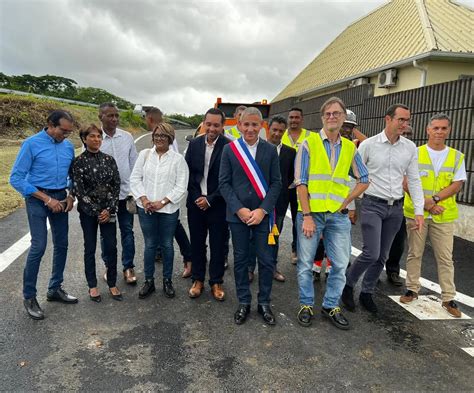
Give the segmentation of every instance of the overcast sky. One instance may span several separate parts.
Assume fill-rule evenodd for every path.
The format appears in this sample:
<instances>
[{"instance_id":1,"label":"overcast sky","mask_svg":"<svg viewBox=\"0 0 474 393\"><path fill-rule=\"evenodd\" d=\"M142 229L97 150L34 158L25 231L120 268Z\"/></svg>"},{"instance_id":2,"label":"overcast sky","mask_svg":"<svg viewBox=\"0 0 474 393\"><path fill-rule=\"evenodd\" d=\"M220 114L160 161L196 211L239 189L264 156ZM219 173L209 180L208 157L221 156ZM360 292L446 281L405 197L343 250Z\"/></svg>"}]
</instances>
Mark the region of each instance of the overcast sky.
<instances>
[{"instance_id":1,"label":"overcast sky","mask_svg":"<svg viewBox=\"0 0 474 393\"><path fill-rule=\"evenodd\" d=\"M351 23L386 2L382 0L348 1L261 1L121 0L0 0L0 71L10 75L29 74L36 75L53 74L74 79L81 86L90 86L103 88L134 103L151 104L159 107L166 113L202 113L213 105L217 96L228 102L251 102L266 98L270 101L326 46Z\"/></svg>"}]
</instances>

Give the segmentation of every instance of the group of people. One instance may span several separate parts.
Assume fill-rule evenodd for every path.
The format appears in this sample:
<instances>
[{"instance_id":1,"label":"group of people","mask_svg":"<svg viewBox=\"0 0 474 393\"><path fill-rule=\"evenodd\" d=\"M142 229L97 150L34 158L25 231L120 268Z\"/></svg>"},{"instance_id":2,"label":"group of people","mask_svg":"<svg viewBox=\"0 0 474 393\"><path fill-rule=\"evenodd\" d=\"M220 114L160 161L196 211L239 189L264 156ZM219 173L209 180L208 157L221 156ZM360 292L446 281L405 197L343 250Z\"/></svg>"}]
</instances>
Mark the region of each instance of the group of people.
<instances>
[{"instance_id":1,"label":"group of people","mask_svg":"<svg viewBox=\"0 0 474 393\"><path fill-rule=\"evenodd\" d=\"M279 239L288 205L292 216L292 262L296 264L300 305L296 317L301 326L310 326L314 315L314 280L319 279L322 259L327 258L326 288L320 311L339 329L348 329L351 325L342 312L340 302L350 311L355 311L354 288L361 277L362 281L359 303L369 312L378 312L373 293L389 255L393 258L387 276L393 284L400 285L399 264L406 237L408 244L406 292L399 300L406 304L418 298L421 261L427 236L431 237L437 263L443 306L454 318L462 315L455 301L454 270L452 255L454 224L458 214L455 198L466 178L463 153L444 145L451 130L451 119L445 114L434 114L427 127L428 143L418 148L405 136L410 130L411 112L404 104L394 104L386 110L384 131L368 139L357 128L356 117L338 97L332 97L322 105L320 112L323 128L317 132L303 129L303 111L292 107L287 117L275 116L270 120L267 141L262 137L263 115L254 107L240 107L236 114L237 126L225 131L225 114L213 107L206 112L201 126L204 134L190 141L184 157L177 150L174 127L162 121L162 112L154 107L145 114L153 146L137 154L132 135L118 128L119 113L114 104L106 103L99 107L100 128L92 124L79 131L85 150L75 159L73 145L66 139L73 131L73 118L66 111L55 111L47 118L47 127L23 143L11 173L10 182L25 198L31 237L31 247L25 264L23 292L25 309L32 319L44 319L44 314L36 298L36 282L41 260L46 248L47 230L46 221L50 221L53 243L53 269L46 300L76 304L78 300L62 288L68 243L68 215L76 198L84 240L84 265L90 300L97 302L102 300L97 281L95 254L98 228L100 232L101 253L106 269L103 277L114 300L124 299L117 285L117 249L116 220L119 225L122 249L123 278L127 284L137 284L134 268L135 244L131 208L135 204L144 240L144 279L138 298L145 299L155 291L155 261L161 258L164 296L175 297L173 282L174 237L178 242L184 263L183 277L193 277L188 296L196 299L203 294L207 272L211 294L217 301L225 300L224 277L230 236L233 244L234 276L238 305L233 321L239 325L245 322L251 310L252 299L250 284L258 266L258 289L257 310L266 324L273 325L277 322L270 304L273 280L286 281L278 268ZM351 228L357 219L355 200L361 196L360 217L363 241L362 254L349 266L351 251ZM185 197L190 239L179 221L180 206Z\"/></svg>"}]
</instances>

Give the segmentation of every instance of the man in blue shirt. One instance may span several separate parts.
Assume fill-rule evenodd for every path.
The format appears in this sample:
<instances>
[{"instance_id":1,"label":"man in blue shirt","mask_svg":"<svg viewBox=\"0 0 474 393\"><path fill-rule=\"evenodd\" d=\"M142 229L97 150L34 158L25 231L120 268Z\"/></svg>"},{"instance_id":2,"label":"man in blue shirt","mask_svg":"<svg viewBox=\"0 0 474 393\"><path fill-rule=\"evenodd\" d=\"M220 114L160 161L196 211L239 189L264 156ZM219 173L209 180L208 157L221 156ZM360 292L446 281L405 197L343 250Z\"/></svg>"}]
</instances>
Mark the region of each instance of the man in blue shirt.
<instances>
[{"instance_id":1,"label":"man in blue shirt","mask_svg":"<svg viewBox=\"0 0 474 393\"><path fill-rule=\"evenodd\" d=\"M24 268L23 287L24 305L30 317L34 319L44 319L44 314L36 299L36 283L41 260L47 246L47 218L50 223L54 248L52 266L52 274L49 282L47 296L47 301L59 301L65 303L77 303L78 299L68 294L61 287L67 254L68 242L68 212L72 209L74 200L73 196L67 194L66 190L69 186L68 172L74 157L74 148L71 142L66 140L73 130L73 117L65 111L53 111L47 119L47 127L24 141L14 164L10 177L10 184L25 197L26 207L31 238L31 245Z\"/></svg>"}]
</instances>

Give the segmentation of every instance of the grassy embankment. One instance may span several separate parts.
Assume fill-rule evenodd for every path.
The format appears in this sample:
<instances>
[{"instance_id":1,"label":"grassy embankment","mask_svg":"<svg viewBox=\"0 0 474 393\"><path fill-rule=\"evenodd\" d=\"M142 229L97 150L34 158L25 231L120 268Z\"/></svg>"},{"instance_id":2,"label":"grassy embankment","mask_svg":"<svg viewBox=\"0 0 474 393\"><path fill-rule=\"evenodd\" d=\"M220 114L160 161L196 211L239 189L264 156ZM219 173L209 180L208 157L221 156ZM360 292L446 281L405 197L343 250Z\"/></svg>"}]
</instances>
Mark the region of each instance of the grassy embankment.
<instances>
[{"instance_id":1,"label":"grassy embankment","mask_svg":"<svg viewBox=\"0 0 474 393\"><path fill-rule=\"evenodd\" d=\"M8 183L10 172L21 144L24 139L34 134L45 126L45 120L51 110L61 109L69 111L75 119L74 132L70 139L78 150L81 146L78 130L83 126L92 123L100 125L97 115L99 111L95 108L68 104L45 99L38 99L33 97L5 94L0 96L0 218L4 217L23 204L23 199ZM130 111L121 112L120 127L133 133L143 131L144 123L141 118Z\"/></svg>"}]
</instances>

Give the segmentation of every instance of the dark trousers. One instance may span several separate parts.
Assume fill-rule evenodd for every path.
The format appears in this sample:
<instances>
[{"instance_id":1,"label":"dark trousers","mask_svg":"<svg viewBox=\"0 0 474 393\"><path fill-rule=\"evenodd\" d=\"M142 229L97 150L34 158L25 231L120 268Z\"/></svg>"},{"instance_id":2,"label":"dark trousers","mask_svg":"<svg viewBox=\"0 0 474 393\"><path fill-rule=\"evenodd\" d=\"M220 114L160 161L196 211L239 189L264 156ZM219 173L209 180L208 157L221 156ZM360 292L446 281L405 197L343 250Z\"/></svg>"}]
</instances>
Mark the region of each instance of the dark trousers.
<instances>
[{"instance_id":1,"label":"dark trousers","mask_svg":"<svg viewBox=\"0 0 474 393\"><path fill-rule=\"evenodd\" d=\"M387 275L393 273L400 274L400 263L405 247L407 237L406 226L406 222L405 217L403 217L402 224L393 241L386 264L386 271Z\"/></svg>"},{"instance_id":2,"label":"dark trousers","mask_svg":"<svg viewBox=\"0 0 474 393\"><path fill-rule=\"evenodd\" d=\"M249 272L254 272L256 267L256 259L257 259L255 242L251 236L249 247L250 247L249 252ZM279 236L275 236L276 245L271 247L273 247L273 253L274 269L277 270L278 256L279 246ZM285 215L277 215L276 219L276 223L279 233L281 234L283 229L283 225L285 217Z\"/></svg>"},{"instance_id":3,"label":"dark trousers","mask_svg":"<svg viewBox=\"0 0 474 393\"><path fill-rule=\"evenodd\" d=\"M268 221L266 217L258 226L248 226L243 223L229 223L232 234L232 238L234 254L234 272L237 296L240 304L251 304L251 294L249 284L248 270L249 260L249 240L251 235L255 243L258 264L259 276L258 274L259 281L258 304L263 305L269 305L273 280L274 264L274 259L273 246L268 245L268 236L269 232Z\"/></svg>"},{"instance_id":4,"label":"dark trousers","mask_svg":"<svg viewBox=\"0 0 474 393\"><path fill-rule=\"evenodd\" d=\"M84 263L86 280L89 288L93 288L97 287L96 265L95 257L97 241L97 234L99 226L102 242L102 253L106 256L107 262L107 283L109 288L116 287L117 271L117 249L116 226L115 222L111 223L99 224L97 216L90 216L79 210L80 221L83 232L84 244Z\"/></svg>"},{"instance_id":5,"label":"dark trousers","mask_svg":"<svg viewBox=\"0 0 474 393\"><path fill-rule=\"evenodd\" d=\"M293 252L296 252L297 248L297 233L296 222L298 209L298 205L296 188L289 190L289 201L292 223L292 242L291 246Z\"/></svg>"},{"instance_id":6,"label":"dark trousers","mask_svg":"<svg viewBox=\"0 0 474 393\"><path fill-rule=\"evenodd\" d=\"M209 233L210 258L209 263L209 285L219 284L223 283L224 270L224 250L223 246L225 239L225 234L228 229L228 225L225 219L225 211L220 214L215 214L217 212L208 210L204 211L193 205L188 208L188 222L191 240L192 260L192 280L204 282L206 273L207 253L206 240Z\"/></svg>"},{"instance_id":7,"label":"dark trousers","mask_svg":"<svg viewBox=\"0 0 474 393\"><path fill-rule=\"evenodd\" d=\"M184 261L187 262L192 261L192 255L191 244L186 232L180 220L178 219L176 230L174 234L174 238L176 241L180 250L180 254L182 255ZM159 244L157 248L156 254L161 256L162 254Z\"/></svg>"},{"instance_id":8,"label":"dark trousers","mask_svg":"<svg viewBox=\"0 0 474 393\"><path fill-rule=\"evenodd\" d=\"M119 200L119 205L117 213L117 218L119 225L122 250L122 259L123 271L124 271L130 268L134 268L135 245L133 228L134 222L134 215L129 213L126 208L126 200ZM108 267L107 257L103 251L105 246L101 234L101 246L102 252L101 256L106 266Z\"/></svg>"},{"instance_id":9,"label":"dark trousers","mask_svg":"<svg viewBox=\"0 0 474 393\"><path fill-rule=\"evenodd\" d=\"M324 242L322 238L321 238L318 244L318 245L314 259L316 261L322 261L324 258L326 254L325 251Z\"/></svg>"},{"instance_id":10,"label":"dark trousers","mask_svg":"<svg viewBox=\"0 0 474 393\"><path fill-rule=\"evenodd\" d=\"M348 270L346 284L353 288L361 276L365 273L362 284L362 292L367 293L373 293L388 256L394 237L400 228L403 217L403 201L391 206L385 203L373 200L367 197L363 198L361 205L361 225L363 241L362 253L354 262Z\"/></svg>"},{"instance_id":11,"label":"dark trousers","mask_svg":"<svg viewBox=\"0 0 474 393\"><path fill-rule=\"evenodd\" d=\"M63 281L63 274L66 262L68 246L68 213L54 213L40 200L32 196L25 198L29 226L31 237L31 244L26 261L23 274L23 293L24 299L28 299L36 297L37 292L36 288L37 278L41 261L46 249L48 236L47 219L50 222L53 245L52 272L48 287L48 291L53 292L60 288ZM47 192L47 195L58 200L62 200L66 198L66 191L60 191L58 192Z\"/></svg>"}]
</instances>

